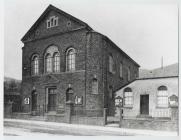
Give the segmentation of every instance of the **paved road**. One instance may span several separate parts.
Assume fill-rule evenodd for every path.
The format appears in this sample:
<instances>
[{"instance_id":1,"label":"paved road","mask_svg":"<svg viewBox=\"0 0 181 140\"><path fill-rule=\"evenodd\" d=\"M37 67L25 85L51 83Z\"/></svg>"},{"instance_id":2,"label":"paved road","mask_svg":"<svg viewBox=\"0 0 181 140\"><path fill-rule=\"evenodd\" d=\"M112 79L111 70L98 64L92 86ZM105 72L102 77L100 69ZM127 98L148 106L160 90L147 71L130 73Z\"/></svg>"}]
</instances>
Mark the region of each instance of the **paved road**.
<instances>
[{"instance_id":1,"label":"paved road","mask_svg":"<svg viewBox=\"0 0 181 140\"><path fill-rule=\"evenodd\" d=\"M133 135L123 132L122 133L99 130L93 130L78 128L63 127L57 126L44 125L40 124L36 124L32 123L32 124L24 122L25 123L16 122L12 122L4 121L4 135L7 136L21 136L30 135L34 136L39 135L37 136L43 135L41 136L48 135L59 135L59 136L63 135L67 135L84 136L92 136L109 135L121 136L124 135Z\"/></svg>"},{"instance_id":2,"label":"paved road","mask_svg":"<svg viewBox=\"0 0 181 140\"><path fill-rule=\"evenodd\" d=\"M67 135L72 136L70 135L79 136L105 136L107 135L112 136L139 135L144 136L142 135L153 136L177 136L177 132L161 131L152 130L134 129L120 128L113 126L115 127L106 127L98 126L82 125L70 124L62 123L50 122L40 121L30 120L10 119L4 119L4 135L7 136L25 136L29 135L32 136L36 135L41 136L51 135L56 136Z\"/></svg>"}]
</instances>

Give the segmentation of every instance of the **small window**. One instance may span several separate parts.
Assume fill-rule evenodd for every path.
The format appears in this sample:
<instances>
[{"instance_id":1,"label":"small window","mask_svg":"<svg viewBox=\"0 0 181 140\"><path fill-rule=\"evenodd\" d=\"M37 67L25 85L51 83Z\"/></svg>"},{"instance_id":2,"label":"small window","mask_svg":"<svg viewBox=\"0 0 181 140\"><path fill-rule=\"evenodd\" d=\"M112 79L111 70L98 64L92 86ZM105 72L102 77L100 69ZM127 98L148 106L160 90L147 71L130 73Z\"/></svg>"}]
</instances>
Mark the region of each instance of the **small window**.
<instances>
[{"instance_id":1,"label":"small window","mask_svg":"<svg viewBox=\"0 0 181 140\"><path fill-rule=\"evenodd\" d=\"M75 69L75 49L72 48L68 49L66 56L67 64L66 68L67 66L67 71L74 71Z\"/></svg>"},{"instance_id":2,"label":"small window","mask_svg":"<svg viewBox=\"0 0 181 140\"><path fill-rule=\"evenodd\" d=\"M127 80L130 81L131 80L131 76L130 67L128 67L127 70Z\"/></svg>"},{"instance_id":3,"label":"small window","mask_svg":"<svg viewBox=\"0 0 181 140\"><path fill-rule=\"evenodd\" d=\"M38 56L33 56L32 61L32 75L38 75L39 73L39 63Z\"/></svg>"},{"instance_id":4,"label":"small window","mask_svg":"<svg viewBox=\"0 0 181 140\"><path fill-rule=\"evenodd\" d=\"M131 89L132 88L126 88L124 91L124 106L127 107L132 107L133 105L133 93Z\"/></svg>"},{"instance_id":5,"label":"small window","mask_svg":"<svg viewBox=\"0 0 181 140\"><path fill-rule=\"evenodd\" d=\"M161 86L158 88L157 99L157 106L160 107L168 107L168 96L167 87L165 86Z\"/></svg>"},{"instance_id":6,"label":"small window","mask_svg":"<svg viewBox=\"0 0 181 140\"><path fill-rule=\"evenodd\" d=\"M123 75L123 65L124 64L120 63L120 76L122 79Z\"/></svg>"},{"instance_id":7,"label":"small window","mask_svg":"<svg viewBox=\"0 0 181 140\"><path fill-rule=\"evenodd\" d=\"M54 59L53 57L54 61L54 72L60 72L60 57L59 53L55 52L57 53L54 53Z\"/></svg>"},{"instance_id":8,"label":"small window","mask_svg":"<svg viewBox=\"0 0 181 140\"><path fill-rule=\"evenodd\" d=\"M68 88L66 92L66 101L73 101L73 100L72 97L73 99L73 94L74 92L72 88Z\"/></svg>"},{"instance_id":9,"label":"small window","mask_svg":"<svg viewBox=\"0 0 181 140\"><path fill-rule=\"evenodd\" d=\"M113 73L114 63L112 55L109 55L109 72Z\"/></svg>"},{"instance_id":10,"label":"small window","mask_svg":"<svg viewBox=\"0 0 181 140\"><path fill-rule=\"evenodd\" d=\"M92 81L92 94L98 94L98 80L94 78Z\"/></svg>"},{"instance_id":11,"label":"small window","mask_svg":"<svg viewBox=\"0 0 181 140\"><path fill-rule=\"evenodd\" d=\"M50 25L50 21L48 19L47 24L47 28L48 28L52 27Z\"/></svg>"},{"instance_id":12,"label":"small window","mask_svg":"<svg viewBox=\"0 0 181 140\"><path fill-rule=\"evenodd\" d=\"M46 71L47 73L52 72L52 59L50 54L47 54L45 59L46 63Z\"/></svg>"},{"instance_id":13,"label":"small window","mask_svg":"<svg viewBox=\"0 0 181 140\"><path fill-rule=\"evenodd\" d=\"M58 17L53 16L51 17L47 20L47 28L49 28L53 27L58 26Z\"/></svg>"},{"instance_id":14,"label":"small window","mask_svg":"<svg viewBox=\"0 0 181 140\"><path fill-rule=\"evenodd\" d=\"M109 86L109 98L112 99L114 98L113 89L113 87L111 86Z\"/></svg>"}]
</instances>

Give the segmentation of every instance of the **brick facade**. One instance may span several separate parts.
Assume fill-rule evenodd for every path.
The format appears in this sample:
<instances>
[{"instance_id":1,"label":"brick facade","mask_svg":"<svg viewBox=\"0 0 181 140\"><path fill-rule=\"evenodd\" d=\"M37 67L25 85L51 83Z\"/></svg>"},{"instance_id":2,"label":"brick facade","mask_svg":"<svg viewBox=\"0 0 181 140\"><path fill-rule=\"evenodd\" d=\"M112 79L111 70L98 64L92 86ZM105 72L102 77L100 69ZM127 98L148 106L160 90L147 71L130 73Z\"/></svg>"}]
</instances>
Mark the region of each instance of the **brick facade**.
<instances>
[{"instance_id":1,"label":"brick facade","mask_svg":"<svg viewBox=\"0 0 181 140\"><path fill-rule=\"evenodd\" d=\"M109 100L109 87L111 86L113 90L113 93L119 88L128 83L127 76L127 68L130 67L131 75L131 81L136 78L135 73L138 75L138 71L139 65L115 45L112 41L102 34L95 32L85 23L77 19L50 5L35 23L25 36L23 37L22 42L24 43L22 59L22 94L23 98L30 98L30 104L22 104L25 112L32 112L32 92L36 90L37 96L37 104L41 109L45 109L45 112L47 112L48 99L46 89L50 87L56 88L56 114L60 114L65 112L66 100L66 91L70 86L73 90L73 99L77 96L82 97L82 104L78 105L74 105L74 114L78 115L93 116L103 116L103 108L107 107L111 116L116 111L110 112L114 109L114 98ZM57 47L60 54L60 72L45 74L45 53L47 48L52 45ZM69 48L74 48L76 53L75 56L75 71L70 72L66 70L66 53ZM39 59L39 75L32 75L31 59L34 54L37 54ZM47 29L46 25L46 21L51 15L58 16L58 25L59 26ZM112 54L115 65L115 72L110 74L108 60L109 54ZM98 94L92 94L92 80L97 78L98 84ZM123 64L123 77L120 79L119 72L119 66L120 60ZM67 22L71 22L71 27L67 27Z\"/></svg>"}]
</instances>

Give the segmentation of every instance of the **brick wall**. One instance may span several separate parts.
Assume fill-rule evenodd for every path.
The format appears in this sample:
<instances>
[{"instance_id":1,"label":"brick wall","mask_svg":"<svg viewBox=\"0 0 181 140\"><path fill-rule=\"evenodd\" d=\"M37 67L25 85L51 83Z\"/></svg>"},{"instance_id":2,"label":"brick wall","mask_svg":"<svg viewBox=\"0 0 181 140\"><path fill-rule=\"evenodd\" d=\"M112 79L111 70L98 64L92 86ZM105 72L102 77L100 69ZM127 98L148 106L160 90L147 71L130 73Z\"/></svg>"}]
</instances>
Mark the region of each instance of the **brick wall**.
<instances>
[{"instance_id":1,"label":"brick wall","mask_svg":"<svg viewBox=\"0 0 181 140\"><path fill-rule=\"evenodd\" d=\"M115 47L115 45L111 44L109 40L106 40L104 36L96 32L89 31L84 25L81 25L75 21L71 20L72 25L70 30L66 25L70 19L67 17L51 10L38 25L33 29L35 30L28 34L30 39L26 38L22 41L24 41L22 64L23 71L22 74L22 93L23 99L28 96L30 99L30 104L28 105L23 104L24 112L28 112L31 111L31 94L34 89L38 94L38 105L43 106L47 106L46 88L51 87L56 87L57 96L56 101L56 109L57 113L64 112L66 99L65 101L66 91L70 84L74 92L73 99L77 96L82 97L83 101L83 105L73 105L75 106L74 110L78 112L86 112L85 115L98 116L103 116L103 108L108 107L110 112L112 110L114 115L114 98L109 101L108 95L109 92L108 87L111 86L113 87L113 92L128 82L126 78L126 68L129 67L131 68L131 80L135 79L134 72L138 70L138 66L127 56L121 51ZM45 74L44 56L47 48L52 45L57 47L60 54L60 72L56 74ZM75 66L76 72L66 72L66 52L71 46L76 50ZM39 57L39 75L35 76L31 76L31 59L34 54L37 54ZM59 26L53 28L47 29L46 26L46 21L52 15L59 16ZM116 70L114 74L110 74L108 71L108 56L111 52L114 57L114 59L116 66ZM92 94L92 81L95 77L98 82L98 94ZM119 66L120 60L123 64L123 77L122 80L119 76Z\"/></svg>"},{"instance_id":2,"label":"brick wall","mask_svg":"<svg viewBox=\"0 0 181 140\"><path fill-rule=\"evenodd\" d=\"M132 81L137 78L135 74L139 74L138 73L139 66L136 64L127 56L110 41L109 39L103 38L102 41L104 53L104 60L103 64L104 72L103 70L104 76L104 98L105 102L104 104L108 109L108 114L111 115L115 115L116 111L114 99L116 90L120 88L131 81ZM112 55L115 66L114 71L113 73L109 72L109 57L110 53ZM110 93L109 87L111 87L113 88L113 92L114 94L112 99L109 98L109 91ZM127 70L130 66L130 81L128 81ZM120 77L120 63L122 63L123 68L122 73L122 77Z\"/></svg>"}]
</instances>

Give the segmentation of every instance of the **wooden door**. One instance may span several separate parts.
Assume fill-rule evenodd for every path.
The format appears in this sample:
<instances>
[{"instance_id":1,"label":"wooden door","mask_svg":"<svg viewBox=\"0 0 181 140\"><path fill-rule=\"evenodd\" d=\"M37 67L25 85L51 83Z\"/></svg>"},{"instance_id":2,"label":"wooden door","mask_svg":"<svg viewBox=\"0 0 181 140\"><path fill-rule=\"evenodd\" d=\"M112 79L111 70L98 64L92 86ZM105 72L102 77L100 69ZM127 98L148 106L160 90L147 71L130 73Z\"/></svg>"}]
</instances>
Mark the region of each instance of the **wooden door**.
<instances>
[{"instance_id":1,"label":"wooden door","mask_svg":"<svg viewBox=\"0 0 181 140\"><path fill-rule=\"evenodd\" d=\"M140 114L147 115L149 114L149 95L140 95Z\"/></svg>"},{"instance_id":2,"label":"wooden door","mask_svg":"<svg viewBox=\"0 0 181 140\"><path fill-rule=\"evenodd\" d=\"M55 89L49 89L48 98L48 111L55 111L56 109L56 98Z\"/></svg>"},{"instance_id":3,"label":"wooden door","mask_svg":"<svg viewBox=\"0 0 181 140\"><path fill-rule=\"evenodd\" d=\"M36 111L37 109L37 96L36 92L33 92L32 95L32 111Z\"/></svg>"}]
</instances>

